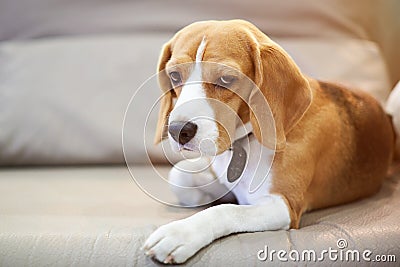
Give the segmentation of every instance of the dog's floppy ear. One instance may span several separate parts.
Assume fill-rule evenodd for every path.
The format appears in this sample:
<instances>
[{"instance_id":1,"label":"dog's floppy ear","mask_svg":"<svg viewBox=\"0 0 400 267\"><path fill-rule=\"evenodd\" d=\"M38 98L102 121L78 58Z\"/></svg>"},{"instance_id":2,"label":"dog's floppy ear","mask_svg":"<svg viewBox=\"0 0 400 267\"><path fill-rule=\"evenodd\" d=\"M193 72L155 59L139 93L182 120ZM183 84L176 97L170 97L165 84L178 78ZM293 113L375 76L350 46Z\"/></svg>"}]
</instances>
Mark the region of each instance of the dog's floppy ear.
<instances>
[{"instance_id":1,"label":"dog's floppy ear","mask_svg":"<svg viewBox=\"0 0 400 267\"><path fill-rule=\"evenodd\" d=\"M161 54L159 59L158 66L158 81L159 85L163 92L163 94L161 98L161 102L154 142L156 144L160 143L163 139L167 137L167 129L168 117L173 108L173 98L175 95L168 75L165 70L166 64L170 60L171 56L171 43L169 42L163 46Z\"/></svg>"},{"instance_id":2,"label":"dog's floppy ear","mask_svg":"<svg viewBox=\"0 0 400 267\"><path fill-rule=\"evenodd\" d=\"M310 105L312 100L312 92L308 81L288 54L278 45L269 39L266 43L257 43L253 50L253 56L255 73L254 82L260 90L254 89L250 97L250 120L253 127L253 132L260 143L272 149L281 150L285 148L286 144L286 135L300 120ZM262 106L267 100L270 110L273 116L273 120L268 116L269 110ZM275 122L275 129L272 128ZM268 120L267 124L264 120Z\"/></svg>"}]
</instances>

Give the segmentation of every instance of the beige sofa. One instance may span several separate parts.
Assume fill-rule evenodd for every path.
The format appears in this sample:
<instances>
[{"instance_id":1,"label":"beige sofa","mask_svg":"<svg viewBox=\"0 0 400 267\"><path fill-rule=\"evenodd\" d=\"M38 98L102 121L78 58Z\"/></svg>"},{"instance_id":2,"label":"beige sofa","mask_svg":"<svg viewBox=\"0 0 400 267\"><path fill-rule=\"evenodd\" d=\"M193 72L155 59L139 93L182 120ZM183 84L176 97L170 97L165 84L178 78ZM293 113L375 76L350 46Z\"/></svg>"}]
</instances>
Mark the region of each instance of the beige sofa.
<instances>
[{"instance_id":1,"label":"beige sofa","mask_svg":"<svg viewBox=\"0 0 400 267\"><path fill-rule=\"evenodd\" d=\"M400 40L400 20L395 11L400 9L398 1L333 1L208 1L84 1L80 2L35 0L18 1L4 0L0 5L0 142L0 266L151 266L159 264L143 256L140 247L145 239L158 225L194 214L198 209L176 208L164 205L150 196L160 196L175 204L176 200L160 177L166 177L169 168L161 148L152 146L157 108L151 109L159 94L154 77L141 87L142 83L154 74L160 46L177 30L193 21L208 19L244 18L252 21L287 50L305 73L317 78L336 81L364 89L384 104L400 74L400 56L396 49ZM356 263L338 260L283 262L277 259L262 261L256 255L268 245L269 250L314 250L318 253L325 249L338 249L337 240L344 239L348 249L362 251L369 249L374 255L395 255L400 261L400 209L399 186L400 172L394 172L387 179L381 191L374 197L347 205L305 214L299 230L236 234L218 240L189 260L188 265L202 266L287 265L352 265ZM361 261L356 264L375 266L383 263ZM397 266L392 262L384 262L385 266ZM125 164L125 159L129 160L129 169Z\"/></svg>"}]
</instances>

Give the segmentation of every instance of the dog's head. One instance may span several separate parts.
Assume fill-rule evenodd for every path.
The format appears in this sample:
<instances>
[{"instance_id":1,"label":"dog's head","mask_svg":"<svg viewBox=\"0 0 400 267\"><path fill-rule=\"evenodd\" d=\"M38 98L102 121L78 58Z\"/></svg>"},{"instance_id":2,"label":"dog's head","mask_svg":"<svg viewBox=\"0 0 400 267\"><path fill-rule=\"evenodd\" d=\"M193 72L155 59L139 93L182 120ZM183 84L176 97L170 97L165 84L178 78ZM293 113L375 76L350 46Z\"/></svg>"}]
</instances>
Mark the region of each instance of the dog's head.
<instances>
[{"instance_id":1,"label":"dog's head","mask_svg":"<svg viewBox=\"0 0 400 267\"><path fill-rule=\"evenodd\" d=\"M250 122L255 136L261 144L273 149L283 149L286 144L286 135L301 118L310 105L312 97L309 82L286 52L249 22L238 20L229 21L210 21L194 23L182 29L163 47L158 65L159 83L164 93L161 99L161 106L155 139L156 144L167 137L180 148L197 151L204 140L210 140L215 145L216 153L221 153L230 147L235 138L237 126ZM212 153L211 148L205 147L201 152ZM273 120L267 115L272 114ZM265 107L265 100L269 104Z\"/></svg>"}]
</instances>

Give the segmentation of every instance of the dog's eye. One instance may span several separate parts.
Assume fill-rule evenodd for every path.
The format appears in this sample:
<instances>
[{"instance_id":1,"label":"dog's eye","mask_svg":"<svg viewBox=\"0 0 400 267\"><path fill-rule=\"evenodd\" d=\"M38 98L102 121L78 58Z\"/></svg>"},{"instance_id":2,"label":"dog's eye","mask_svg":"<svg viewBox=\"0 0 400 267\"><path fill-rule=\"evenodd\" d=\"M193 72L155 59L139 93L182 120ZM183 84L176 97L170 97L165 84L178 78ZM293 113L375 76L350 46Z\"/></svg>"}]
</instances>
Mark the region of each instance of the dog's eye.
<instances>
[{"instance_id":1,"label":"dog's eye","mask_svg":"<svg viewBox=\"0 0 400 267\"><path fill-rule=\"evenodd\" d=\"M229 88L230 84L231 86L232 84L236 79L236 77L235 76L225 75L226 76L222 76L216 81L216 85L221 87L228 88Z\"/></svg>"},{"instance_id":2,"label":"dog's eye","mask_svg":"<svg viewBox=\"0 0 400 267\"><path fill-rule=\"evenodd\" d=\"M180 73L176 71L173 71L169 73L170 78L172 83L175 85L179 85L182 81Z\"/></svg>"}]
</instances>

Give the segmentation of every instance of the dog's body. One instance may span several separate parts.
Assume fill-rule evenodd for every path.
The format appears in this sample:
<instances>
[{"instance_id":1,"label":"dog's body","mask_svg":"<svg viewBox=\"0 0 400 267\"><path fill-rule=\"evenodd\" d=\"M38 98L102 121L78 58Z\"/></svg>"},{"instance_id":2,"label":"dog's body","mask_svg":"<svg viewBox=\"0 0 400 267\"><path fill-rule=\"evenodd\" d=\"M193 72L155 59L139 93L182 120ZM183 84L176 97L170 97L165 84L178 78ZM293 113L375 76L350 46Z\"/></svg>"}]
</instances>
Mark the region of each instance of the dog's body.
<instances>
[{"instance_id":1,"label":"dog's body","mask_svg":"<svg viewBox=\"0 0 400 267\"><path fill-rule=\"evenodd\" d=\"M191 217L162 226L149 237L144 246L147 253L166 263L183 262L203 247L219 237L233 233L298 228L301 216L306 211L345 203L368 196L378 191L390 164L394 145L394 134L390 119L372 97L362 92L351 91L336 85L318 81L304 76L286 53L250 23L238 20L221 22L213 21L192 24L179 32L164 48L158 70L169 70L170 77L160 77L160 85L166 93L163 99L156 139L161 140L166 126L170 127L169 137L171 142L179 143L179 147L193 150L207 137L216 144L217 155L211 165L200 173L183 172L181 167L187 163L179 162L170 173L170 180L175 184L185 186L201 186L219 178L220 183L214 183L212 188L195 188L191 191L175 189L180 201L188 205L202 204L217 197L232 184L227 174L226 167L233 156L229 148L235 139L244 147L249 157L247 166L232 191L240 205L224 204L209 208ZM254 81L269 104L275 122L274 143L270 139L270 134L263 135L262 123L256 121L257 108L253 109L243 99L220 87L212 87L205 83L193 85L190 81L203 79L228 81L224 86L232 88L245 88L245 83L234 73L207 72L199 65L203 61L221 63L237 70ZM238 122L232 118L226 119L217 111L218 107L206 99L215 99L228 105L246 126L247 131L238 133ZM249 191L253 176L271 167L270 171L255 192ZM207 116L221 123L197 120L195 126L186 124L197 116ZM176 136L171 127L176 121L186 121ZM201 98L194 108L182 107L189 99ZM239 139L252 131L247 148ZM178 64L194 62L194 67L179 69ZM192 126L182 137L182 128ZM276 152L271 154L271 145ZM204 75L216 75L211 78ZM178 100L173 104L174 96Z\"/></svg>"}]
</instances>

